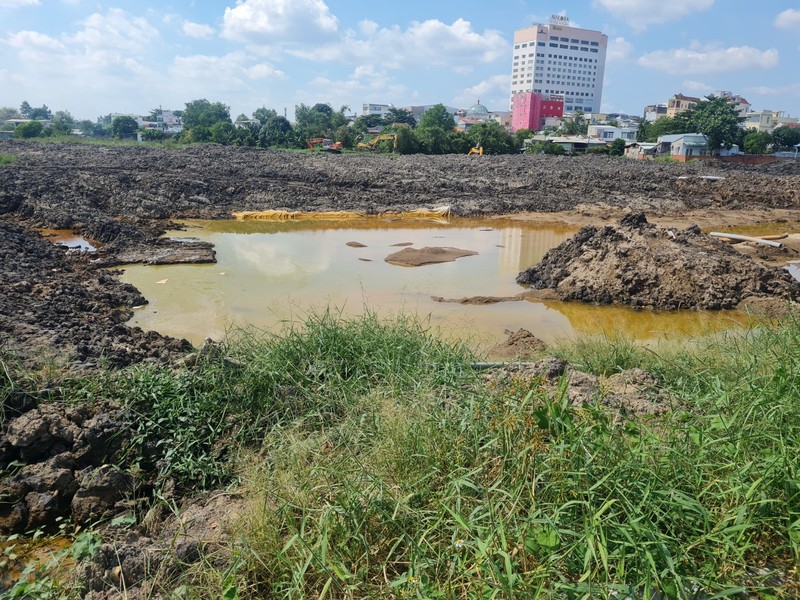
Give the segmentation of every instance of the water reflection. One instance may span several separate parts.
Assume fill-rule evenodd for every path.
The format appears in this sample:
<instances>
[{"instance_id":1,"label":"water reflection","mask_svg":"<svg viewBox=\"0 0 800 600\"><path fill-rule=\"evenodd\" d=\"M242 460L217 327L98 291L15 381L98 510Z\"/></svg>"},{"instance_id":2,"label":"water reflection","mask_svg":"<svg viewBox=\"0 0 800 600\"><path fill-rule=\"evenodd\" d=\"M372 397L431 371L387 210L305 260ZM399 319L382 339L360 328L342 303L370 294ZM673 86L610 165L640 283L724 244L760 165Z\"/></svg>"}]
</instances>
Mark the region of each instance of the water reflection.
<instances>
[{"instance_id":1,"label":"water reflection","mask_svg":"<svg viewBox=\"0 0 800 600\"><path fill-rule=\"evenodd\" d=\"M59 230L45 229L40 231L41 235L49 241L56 244L65 246L71 249L90 252L94 252L96 249L91 243L84 238L74 233L70 230Z\"/></svg>"},{"instance_id":2,"label":"water reflection","mask_svg":"<svg viewBox=\"0 0 800 600\"><path fill-rule=\"evenodd\" d=\"M448 224L374 219L338 222L202 221L185 222L188 231L174 232L175 237L189 235L215 244L218 264L207 265L128 266L122 279L136 286L151 303L137 310L131 324L200 343L204 337L221 338L229 327L246 323L271 331L285 321L302 319L310 310L334 307L347 317L371 310L385 316L401 313L415 313L448 335L468 340L479 349L504 339L504 331L524 327L546 342L583 332L618 332L643 340L666 335L688 335L735 326L737 318L695 312L663 313L562 303L514 302L480 306L435 303L430 297L512 296L523 290L514 281L520 271L538 262L547 251L575 233L576 228L544 226L517 221L452 219ZM394 267L383 260L403 243L413 243L413 247L448 246L479 252L449 263L413 268ZM357 242L364 247L348 247L347 242Z\"/></svg>"}]
</instances>

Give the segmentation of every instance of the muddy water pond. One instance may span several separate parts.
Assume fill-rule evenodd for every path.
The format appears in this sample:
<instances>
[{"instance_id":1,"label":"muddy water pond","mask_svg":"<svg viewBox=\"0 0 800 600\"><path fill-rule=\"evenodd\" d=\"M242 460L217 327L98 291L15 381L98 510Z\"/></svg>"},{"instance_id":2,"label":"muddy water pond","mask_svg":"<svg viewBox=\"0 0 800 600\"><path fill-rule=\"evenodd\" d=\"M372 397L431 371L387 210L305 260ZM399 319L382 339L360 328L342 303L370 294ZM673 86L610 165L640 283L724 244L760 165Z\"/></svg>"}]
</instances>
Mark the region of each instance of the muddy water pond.
<instances>
[{"instance_id":1,"label":"muddy water pond","mask_svg":"<svg viewBox=\"0 0 800 600\"><path fill-rule=\"evenodd\" d=\"M330 309L349 317L369 310L387 318L399 314L415 314L445 335L464 339L480 353L506 338L506 330L526 329L547 342L582 334L620 334L639 340L692 336L737 327L745 320L743 315L731 312L711 314L693 311L665 313L547 301L520 301L481 305L466 305L436 302L432 297L511 296L525 290L514 282L519 272L538 262L547 251L575 233L577 228L512 221L451 219L445 223L368 219L341 221L187 221L185 231L167 232L170 237L213 242L218 263L209 265L125 266L122 280L135 285L150 302L137 310L129 324L199 343L206 337L220 340L230 328L247 324L273 332L289 321L302 321L309 312ZM404 248L451 247L478 252L451 262L407 268L386 262L386 257Z\"/></svg>"}]
</instances>

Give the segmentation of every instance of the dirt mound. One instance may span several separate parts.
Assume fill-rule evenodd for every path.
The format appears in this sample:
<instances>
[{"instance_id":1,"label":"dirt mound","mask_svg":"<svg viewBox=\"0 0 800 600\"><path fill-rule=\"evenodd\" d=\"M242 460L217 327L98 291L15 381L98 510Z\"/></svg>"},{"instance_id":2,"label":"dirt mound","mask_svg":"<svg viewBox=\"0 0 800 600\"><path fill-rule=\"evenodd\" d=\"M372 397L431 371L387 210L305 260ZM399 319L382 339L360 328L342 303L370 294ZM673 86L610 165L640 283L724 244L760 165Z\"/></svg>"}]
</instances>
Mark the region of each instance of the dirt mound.
<instances>
[{"instance_id":1,"label":"dirt mound","mask_svg":"<svg viewBox=\"0 0 800 600\"><path fill-rule=\"evenodd\" d=\"M507 339L494 347L488 352L489 356L501 360L516 360L528 358L540 353L546 349L546 345L543 341L536 337L529 331L522 328L516 331L506 330Z\"/></svg>"},{"instance_id":2,"label":"dirt mound","mask_svg":"<svg viewBox=\"0 0 800 600\"><path fill-rule=\"evenodd\" d=\"M520 273L516 282L537 289L553 289L559 299L604 304L618 304L669 310L680 309L734 309L742 300L752 297L768 297L797 300L800 296L800 284L785 270L764 267L721 242L703 234L695 225L684 231L661 228L649 223L642 213L628 215L615 227L584 226L575 236L546 254L539 264Z\"/></svg>"}]
</instances>

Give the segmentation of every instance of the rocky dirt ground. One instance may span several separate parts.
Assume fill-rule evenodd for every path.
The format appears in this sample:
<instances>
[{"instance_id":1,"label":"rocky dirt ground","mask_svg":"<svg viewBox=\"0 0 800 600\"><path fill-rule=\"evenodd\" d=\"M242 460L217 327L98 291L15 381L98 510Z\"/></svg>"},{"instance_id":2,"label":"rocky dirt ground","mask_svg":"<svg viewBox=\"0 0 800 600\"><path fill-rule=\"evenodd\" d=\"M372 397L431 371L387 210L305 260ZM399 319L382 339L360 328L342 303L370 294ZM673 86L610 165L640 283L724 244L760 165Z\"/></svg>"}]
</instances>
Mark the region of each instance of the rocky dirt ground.
<instances>
[{"instance_id":1,"label":"rocky dirt ground","mask_svg":"<svg viewBox=\"0 0 800 600\"><path fill-rule=\"evenodd\" d=\"M733 167L715 163L657 164L604 157L488 156L396 156L291 153L205 145L179 150L151 146L129 147L0 142L0 153L17 155L18 161L0 168L0 353L34 368L54 360L77 371L103 364L118 368L142 361L174 362L191 350L189 344L125 325L133 307L147 301L137 290L120 282L108 267L130 262L213 262L214 250L204 244L171 243L158 238L177 218L228 218L236 210L399 212L450 204L453 216L499 216L590 225L526 276L525 283L554 290L564 298L594 302L615 302L639 306L724 308L750 295L797 299L797 286L770 266L788 258L756 250L747 255L706 239L693 226L796 222L800 219L800 160L755 167ZM0 485L7 501L0 508L0 531L25 531L70 515L78 523L125 509L134 482L128 474L106 465L125 436L122 411L112 404L92 407L38 406L37 399L6 394L0 425L0 471L16 463L15 473ZM168 542L141 531L104 547L82 580L95 597L113 597L114 590L138 580L150 555L170 550ZM569 371L577 389L581 383L591 394L604 387L610 407L639 412L659 412L668 406L647 374L635 373L613 382ZM97 253L75 252L53 245L38 232L43 228L72 230L97 245ZM527 332L510 333L508 352L516 358L541 347ZM525 374L567 373L568 365L535 364ZM642 211L648 220L677 229L667 233L636 216L615 227L603 226ZM183 562L197 559L196 547L188 542L178 553ZM679 247L695 250L673 256L680 268L665 253ZM598 269L599 255L614 259ZM212 519L200 509L197 523Z\"/></svg>"}]
</instances>

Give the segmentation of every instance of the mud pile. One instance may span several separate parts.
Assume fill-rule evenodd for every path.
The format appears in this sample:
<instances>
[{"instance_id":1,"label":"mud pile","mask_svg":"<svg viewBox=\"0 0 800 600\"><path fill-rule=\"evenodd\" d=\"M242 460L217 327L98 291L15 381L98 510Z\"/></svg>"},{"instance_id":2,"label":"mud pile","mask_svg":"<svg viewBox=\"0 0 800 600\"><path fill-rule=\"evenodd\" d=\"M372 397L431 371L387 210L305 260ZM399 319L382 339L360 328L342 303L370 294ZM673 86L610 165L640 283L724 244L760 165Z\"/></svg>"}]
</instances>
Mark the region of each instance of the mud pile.
<instances>
[{"instance_id":1,"label":"mud pile","mask_svg":"<svg viewBox=\"0 0 800 600\"><path fill-rule=\"evenodd\" d=\"M540 290L553 290L560 300L604 304L616 304L669 310L682 309L735 309L744 299L761 297L800 300L800 284L784 269L764 267L721 242L704 234L695 226L683 231L658 227L648 222L642 213L628 215L615 227L584 226L575 236L546 254L539 264L520 273L516 282Z\"/></svg>"}]
</instances>

